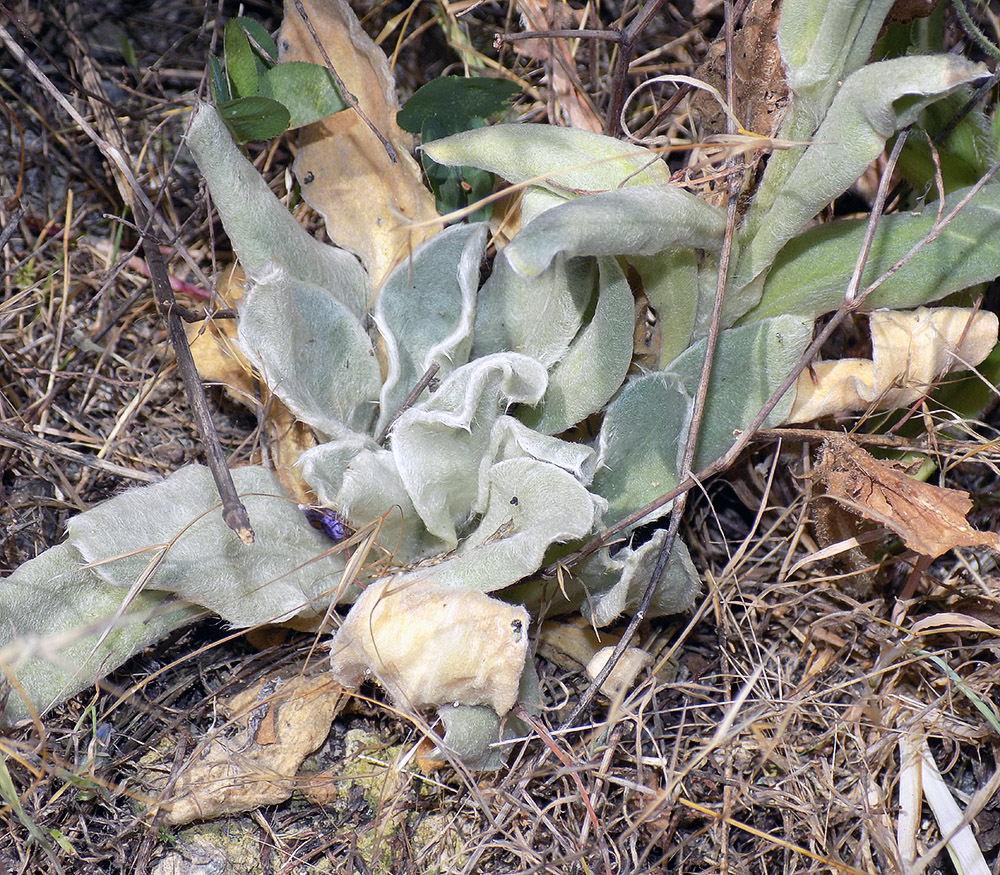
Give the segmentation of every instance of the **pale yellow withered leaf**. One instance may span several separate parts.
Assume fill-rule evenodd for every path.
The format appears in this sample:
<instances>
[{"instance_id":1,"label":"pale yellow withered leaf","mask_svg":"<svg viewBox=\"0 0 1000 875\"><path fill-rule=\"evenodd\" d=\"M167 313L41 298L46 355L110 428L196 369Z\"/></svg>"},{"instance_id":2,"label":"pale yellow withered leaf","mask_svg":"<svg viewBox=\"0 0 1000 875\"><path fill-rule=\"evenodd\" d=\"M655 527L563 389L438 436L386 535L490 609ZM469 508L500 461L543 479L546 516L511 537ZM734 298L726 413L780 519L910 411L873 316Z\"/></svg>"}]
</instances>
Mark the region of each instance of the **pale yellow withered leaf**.
<instances>
[{"instance_id":1,"label":"pale yellow withered leaf","mask_svg":"<svg viewBox=\"0 0 1000 875\"><path fill-rule=\"evenodd\" d=\"M398 105L394 80L384 54L365 33L347 0L303 0L303 6L336 71L369 119L395 149L397 162L392 162L382 144L357 113L349 108L302 129L295 169L305 200L325 218L328 234L335 243L359 255L375 291L392 267L404 260L419 243L433 235L441 226L412 227L437 217L433 196L423 183L420 169L410 153L414 141L395 122ZM286 0L284 21L278 41L282 61L303 61L326 65L293 0Z\"/></svg>"},{"instance_id":2,"label":"pale yellow withered leaf","mask_svg":"<svg viewBox=\"0 0 1000 875\"><path fill-rule=\"evenodd\" d=\"M966 515L973 506L969 493L962 490L936 486L907 476L890 463L875 459L845 435L833 435L824 442L817 476L825 482L828 496L844 507L895 532L912 551L934 558L958 546L982 547L1000 551L1000 536L994 532L981 532L968 525Z\"/></svg>"},{"instance_id":3,"label":"pale yellow withered leaf","mask_svg":"<svg viewBox=\"0 0 1000 875\"><path fill-rule=\"evenodd\" d=\"M983 361L997 343L998 319L994 313L954 307L938 307L904 311L877 310L870 314L873 360L849 359L816 363L800 375L795 387L795 401L785 422L804 422L828 416L864 410L873 403L884 409L907 406L918 400L932 388L936 380L951 371L974 367Z\"/></svg>"},{"instance_id":4,"label":"pale yellow withered leaf","mask_svg":"<svg viewBox=\"0 0 1000 875\"><path fill-rule=\"evenodd\" d=\"M335 679L354 687L373 675L386 689L397 704L416 708L446 705L488 705L501 716L514 706L527 653L529 618L526 609L496 600L477 590L449 587L430 580L385 579L369 586L353 605L331 644L331 665Z\"/></svg>"}]
</instances>

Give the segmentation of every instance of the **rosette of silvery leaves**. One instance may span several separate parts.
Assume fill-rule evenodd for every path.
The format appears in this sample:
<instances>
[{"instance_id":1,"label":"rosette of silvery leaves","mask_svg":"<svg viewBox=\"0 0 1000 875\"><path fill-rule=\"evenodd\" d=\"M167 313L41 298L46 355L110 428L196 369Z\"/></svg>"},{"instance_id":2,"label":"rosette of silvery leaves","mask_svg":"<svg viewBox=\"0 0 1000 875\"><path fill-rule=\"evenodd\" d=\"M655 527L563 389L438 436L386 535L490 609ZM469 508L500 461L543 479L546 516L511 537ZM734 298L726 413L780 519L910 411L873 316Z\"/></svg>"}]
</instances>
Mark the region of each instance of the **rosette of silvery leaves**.
<instances>
[{"instance_id":1,"label":"rosette of silvery leaves","mask_svg":"<svg viewBox=\"0 0 1000 875\"><path fill-rule=\"evenodd\" d=\"M598 459L596 448L554 436L603 408L624 381L632 355L633 296L615 254L622 241L557 240L543 218L528 224L493 262L491 276L479 287L489 231L485 224L457 225L441 230L396 267L378 292L370 318L385 351L386 373L382 375L363 303L371 296L367 275L352 254L317 242L296 223L233 143L213 107L199 106L188 139L248 279L237 326L240 348L264 381L297 418L311 426L321 442L300 457L302 475L322 505L333 509L354 529L382 519L375 543L394 558L393 586L496 593L530 578L561 544L578 543L604 524L609 502L592 488ZM457 688L449 679L464 671L467 647L444 636L434 645L434 620L425 635L413 627L423 621L410 610L394 638L405 633L421 643L409 657L429 662L425 672L442 674L442 692L415 694L391 676L404 670L380 652L367 667L404 704L444 708L446 744L475 766L497 765L503 758L484 747L498 737L502 708L531 693L533 676L525 636L518 666L492 667L490 690ZM594 136L592 144L618 160L584 181L591 185L632 176L635 182L617 206L643 218L644 249L653 254L668 245L710 244L717 249L722 230L719 213L693 196L664 185L663 170L646 168L648 152ZM612 558L606 550L573 577L563 610L583 606L593 621L605 625L627 609L661 540L656 537L636 553L626 546ZM688 608L700 584L684 547L680 544L653 610L668 614ZM374 441L431 364L438 364L438 383L394 419L384 448ZM677 232L666 234L664 194L684 203L699 221L673 224ZM567 167L585 162L578 146L567 140L561 157ZM518 599L538 602L529 585Z\"/></svg>"}]
</instances>

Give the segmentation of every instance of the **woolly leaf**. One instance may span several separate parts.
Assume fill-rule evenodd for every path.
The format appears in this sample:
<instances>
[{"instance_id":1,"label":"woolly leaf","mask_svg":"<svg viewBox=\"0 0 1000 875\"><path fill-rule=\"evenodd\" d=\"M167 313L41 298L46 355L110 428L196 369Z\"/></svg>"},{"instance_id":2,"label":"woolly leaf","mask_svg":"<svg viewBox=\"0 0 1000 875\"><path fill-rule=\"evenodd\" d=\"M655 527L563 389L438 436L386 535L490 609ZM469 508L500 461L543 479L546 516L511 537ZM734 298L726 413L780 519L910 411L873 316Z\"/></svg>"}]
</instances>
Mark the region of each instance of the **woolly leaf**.
<instances>
[{"instance_id":1,"label":"woolly leaf","mask_svg":"<svg viewBox=\"0 0 1000 875\"><path fill-rule=\"evenodd\" d=\"M371 426L381 385L380 369L370 340L358 319L333 295L314 285L296 280L277 265L270 273L259 271L257 281L250 284L240 305L239 338L241 349L259 371L266 384L298 418L332 437L343 437L347 431L364 432Z\"/></svg>"},{"instance_id":2,"label":"woolly leaf","mask_svg":"<svg viewBox=\"0 0 1000 875\"><path fill-rule=\"evenodd\" d=\"M67 545L91 564L93 574L125 593L144 573L153 572L146 585L208 608L239 628L286 619L298 614L321 615L328 605L321 598L336 589L344 563L342 554L328 555L329 540L310 527L294 502L287 498L273 475L261 467L237 468L231 473L250 516L256 536L253 545L245 546L223 521L217 492L208 468L194 465L180 469L161 483L126 491L69 521Z\"/></svg>"},{"instance_id":3,"label":"woolly leaf","mask_svg":"<svg viewBox=\"0 0 1000 875\"><path fill-rule=\"evenodd\" d=\"M387 361L387 376L381 391L381 405L377 431L382 429L426 370L435 362L441 366L437 376L442 379L469 359L480 265L486 240L487 225L456 225L443 231L419 247L410 259L400 264L388 278L376 301L374 317L384 342Z\"/></svg>"}]
</instances>

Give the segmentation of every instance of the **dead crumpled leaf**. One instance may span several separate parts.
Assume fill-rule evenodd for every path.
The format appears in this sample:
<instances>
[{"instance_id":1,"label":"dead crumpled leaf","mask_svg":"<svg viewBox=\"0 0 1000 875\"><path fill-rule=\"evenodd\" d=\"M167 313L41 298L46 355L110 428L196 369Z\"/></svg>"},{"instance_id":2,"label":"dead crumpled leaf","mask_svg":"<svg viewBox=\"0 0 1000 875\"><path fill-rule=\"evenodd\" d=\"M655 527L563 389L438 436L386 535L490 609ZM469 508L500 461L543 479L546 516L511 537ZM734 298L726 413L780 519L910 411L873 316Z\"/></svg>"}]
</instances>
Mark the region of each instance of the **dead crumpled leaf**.
<instances>
[{"instance_id":1,"label":"dead crumpled leaf","mask_svg":"<svg viewBox=\"0 0 1000 875\"><path fill-rule=\"evenodd\" d=\"M312 677L295 676L286 680L262 678L259 682L226 702L223 709L234 718L224 729L236 729L229 733L221 731L205 746L199 747L174 784L167 798L157 803L164 812L163 824L178 825L247 811L286 800L298 786L297 772L304 759L326 740L333 720L342 709L349 697L341 685L325 673ZM147 782L156 793L166 787L170 775L162 774Z\"/></svg>"},{"instance_id":2,"label":"dead crumpled leaf","mask_svg":"<svg viewBox=\"0 0 1000 875\"><path fill-rule=\"evenodd\" d=\"M969 494L962 490L936 486L907 476L890 463L875 459L845 435L833 435L824 442L820 461L815 474L825 482L829 498L863 517L885 526L901 537L908 548L922 555L935 558L956 547L986 547L1000 552L1000 535L993 532L980 532L969 525L965 517L973 505Z\"/></svg>"},{"instance_id":3,"label":"dead crumpled leaf","mask_svg":"<svg viewBox=\"0 0 1000 875\"><path fill-rule=\"evenodd\" d=\"M384 54L366 34L346 0L302 0L306 12L336 70L369 119L395 149L397 160L393 165L382 144L356 112L349 108L302 129L295 169L305 200L324 217L329 236L336 244L357 254L368 272L374 293L391 269L442 226L412 227L438 218L433 196L423 183L420 168L410 155L413 139L396 124L397 100L395 83ZM292 0L285 0L285 18L278 40L281 61L307 61L327 66Z\"/></svg>"},{"instance_id":4,"label":"dead crumpled leaf","mask_svg":"<svg viewBox=\"0 0 1000 875\"><path fill-rule=\"evenodd\" d=\"M373 675L398 704L418 708L446 705L489 705L501 717L514 707L527 654L529 615L523 607L507 604L478 591L445 586L428 579L400 580L389 578L370 585L357 600L332 641L331 662L334 677L346 686L355 687Z\"/></svg>"},{"instance_id":5,"label":"dead crumpled leaf","mask_svg":"<svg viewBox=\"0 0 1000 875\"><path fill-rule=\"evenodd\" d=\"M308 426L297 420L277 397L269 394L265 386L254 378L253 370L237 346L237 322L231 319L220 319L204 323L191 323L186 326L187 337L198 374L204 382L223 386L233 399L251 409L256 409L259 400L265 407L264 426L274 473L289 495L303 503L311 503L315 497L303 479L297 462L300 455L315 444L316 440ZM245 279L242 269L238 266L220 272L216 291L226 306L235 307L243 295Z\"/></svg>"},{"instance_id":6,"label":"dead crumpled leaf","mask_svg":"<svg viewBox=\"0 0 1000 875\"><path fill-rule=\"evenodd\" d=\"M975 367L985 359L996 345L998 337L998 319L994 313L954 307L938 307L904 311L877 310L870 314L873 360L849 359L816 363L800 375L795 387L795 400L786 422L806 422L827 416L863 410L874 404L883 409L907 406L919 400L941 376L953 370Z\"/></svg>"}]
</instances>

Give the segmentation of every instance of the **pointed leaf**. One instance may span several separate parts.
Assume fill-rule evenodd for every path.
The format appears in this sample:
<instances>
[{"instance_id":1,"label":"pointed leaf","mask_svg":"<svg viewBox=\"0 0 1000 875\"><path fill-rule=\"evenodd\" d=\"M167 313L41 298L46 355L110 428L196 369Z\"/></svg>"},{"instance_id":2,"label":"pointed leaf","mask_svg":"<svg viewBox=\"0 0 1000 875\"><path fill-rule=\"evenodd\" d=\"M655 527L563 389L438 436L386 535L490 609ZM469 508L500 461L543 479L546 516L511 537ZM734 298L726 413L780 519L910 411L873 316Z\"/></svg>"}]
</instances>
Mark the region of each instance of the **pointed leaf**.
<instances>
[{"instance_id":1,"label":"pointed leaf","mask_svg":"<svg viewBox=\"0 0 1000 875\"><path fill-rule=\"evenodd\" d=\"M848 77L836 95L821 125L777 194L773 203L750 237L741 234L742 249L734 284L738 289L748 283L770 266L779 250L800 231L819 211L856 181L868 166L881 152L887 139L898 129L915 121L927 104L956 89L989 75L985 67L954 55L902 57L865 66Z\"/></svg>"},{"instance_id":2,"label":"pointed leaf","mask_svg":"<svg viewBox=\"0 0 1000 875\"><path fill-rule=\"evenodd\" d=\"M257 61L246 34L241 26L238 17L227 21L224 30L224 53L227 75L232 86L232 90L237 98L254 97L259 93Z\"/></svg>"},{"instance_id":3,"label":"pointed leaf","mask_svg":"<svg viewBox=\"0 0 1000 875\"><path fill-rule=\"evenodd\" d=\"M524 227L504 250L505 256L514 268L526 276L535 276L549 265L556 254L601 256L634 255L653 255L678 246L692 247L717 251L721 245L724 228L724 214L694 195L673 186L644 186L619 189L577 198L547 210Z\"/></svg>"},{"instance_id":4,"label":"pointed leaf","mask_svg":"<svg viewBox=\"0 0 1000 875\"><path fill-rule=\"evenodd\" d=\"M931 244L925 245L907 265L890 277L866 299L865 307L903 309L929 303L978 283L988 282L1000 274L1000 249L993 244L1000 233L1000 185L986 185ZM739 321L743 324L781 314L793 314L814 319L839 307L854 269L865 231L866 220L840 220L808 230L794 238L779 254L765 282L763 295L758 305ZM888 215L881 218L862 279L861 288L876 279L925 237L936 221L938 204L929 204L922 212ZM948 196L944 206L947 213L968 191L960 190Z\"/></svg>"},{"instance_id":5,"label":"pointed leaf","mask_svg":"<svg viewBox=\"0 0 1000 875\"><path fill-rule=\"evenodd\" d=\"M536 183L560 194L603 191L621 186L666 185L670 182L670 170L656 153L608 137L577 129L552 127L547 125L507 124L467 131L424 145L422 151L439 163L451 166L471 166L492 172L514 184L541 177Z\"/></svg>"},{"instance_id":6,"label":"pointed leaf","mask_svg":"<svg viewBox=\"0 0 1000 875\"><path fill-rule=\"evenodd\" d=\"M408 261L398 266L387 280L376 302L374 317L385 345L387 364L386 380L381 390L381 404L377 431L382 429L423 374L435 362L441 366L438 375L441 380L469 359L480 267L485 247L487 225L453 225L421 246Z\"/></svg>"},{"instance_id":7,"label":"pointed leaf","mask_svg":"<svg viewBox=\"0 0 1000 875\"><path fill-rule=\"evenodd\" d=\"M272 192L256 170L237 148L215 109L201 103L196 109L188 133L187 144L208 184L228 235L249 278L254 279L275 260L298 279L324 288L359 316L364 312L367 301L366 278L357 260L348 253L320 243L305 231Z\"/></svg>"}]
</instances>

